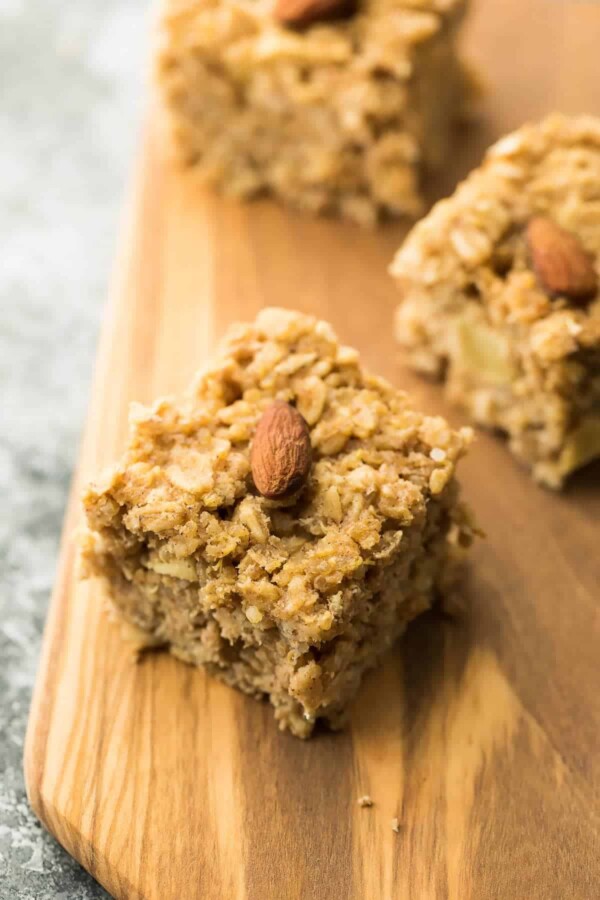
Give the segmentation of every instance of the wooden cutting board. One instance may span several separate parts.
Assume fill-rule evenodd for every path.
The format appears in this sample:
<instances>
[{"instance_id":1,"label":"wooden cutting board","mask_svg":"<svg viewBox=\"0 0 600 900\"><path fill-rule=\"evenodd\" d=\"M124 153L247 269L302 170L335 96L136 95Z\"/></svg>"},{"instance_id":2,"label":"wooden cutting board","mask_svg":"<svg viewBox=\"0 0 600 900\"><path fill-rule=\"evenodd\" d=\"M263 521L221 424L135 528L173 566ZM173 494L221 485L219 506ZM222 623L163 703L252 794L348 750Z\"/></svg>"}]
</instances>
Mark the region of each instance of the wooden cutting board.
<instances>
[{"instance_id":1,"label":"wooden cutting board","mask_svg":"<svg viewBox=\"0 0 600 900\"><path fill-rule=\"evenodd\" d=\"M417 622L381 670L368 677L354 706L350 730L304 743L276 731L271 710L165 655L149 655L137 666L102 611L101 587L76 582L76 536L81 481L117 457L125 441L127 404L183 388L230 321L251 318L264 303L297 307L331 320L345 342L359 346L369 366L413 391L419 404L461 421L442 401L439 389L409 376L396 359L390 326L396 295L385 269L404 233L402 225L367 233L349 225L300 218L268 202L243 207L206 194L163 160L154 129L150 127L141 156L133 209L121 251L115 290L107 310L88 425L69 510L29 726L25 765L30 803L45 826L116 898L165 900L374 900L434 898L536 900L597 897L600 883L598 786L600 773L599 588L600 466L579 474L563 496L537 488L496 439L482 435L461 470L465 492L489 538L474 549L468 586L471 611L458 623L427 615ZM480 2L469 32L469 46L491 81L484 125L463 135L462 148L432 192L443 193L477 161L490 138L552 108L600 113L600 4L549 0ZM356 804L363 793L375 800L370 810Z\"/></svg>"}]
</instances>

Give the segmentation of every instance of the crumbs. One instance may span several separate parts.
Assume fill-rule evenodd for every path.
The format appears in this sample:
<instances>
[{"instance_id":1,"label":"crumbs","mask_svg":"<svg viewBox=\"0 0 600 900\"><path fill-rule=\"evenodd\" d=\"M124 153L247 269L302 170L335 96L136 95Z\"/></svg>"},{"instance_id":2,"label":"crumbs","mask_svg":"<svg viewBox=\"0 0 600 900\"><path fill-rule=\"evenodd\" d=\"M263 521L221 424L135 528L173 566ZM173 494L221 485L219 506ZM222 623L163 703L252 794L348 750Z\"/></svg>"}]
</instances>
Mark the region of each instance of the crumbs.
<instances>
[{"instance_id":1,"label":"crumbs","mask_svg":"<svg viewBox=\"0 0 600 900\"><path fill-rule=\"evenodd\" d=\"M357 802L358 806L362 808L370 808L374 806L374 802L370 795L366 794L358 797ZM393 817L391 820L391 829L395 834L399 834L401 830L401 824L398 817Z\"/></svg>"}]
</instances>

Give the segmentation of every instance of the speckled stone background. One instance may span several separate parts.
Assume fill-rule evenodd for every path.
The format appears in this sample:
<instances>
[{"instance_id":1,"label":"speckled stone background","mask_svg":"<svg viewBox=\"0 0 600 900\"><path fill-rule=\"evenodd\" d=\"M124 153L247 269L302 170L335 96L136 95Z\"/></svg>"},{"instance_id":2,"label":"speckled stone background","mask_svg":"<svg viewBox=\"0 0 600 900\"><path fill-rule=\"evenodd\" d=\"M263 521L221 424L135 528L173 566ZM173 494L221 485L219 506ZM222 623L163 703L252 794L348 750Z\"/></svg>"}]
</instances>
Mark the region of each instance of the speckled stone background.
<instances>
[{"instance_id":1,"label":"speckled stone background","mask_svg":"<svg viewBox=\"0 0 600 900\"><path fill-rule=\"evenodd\" d=\"M0 897L15 900L79 900L108 896L41 828L28 808L22 776L23 740L46 610L52 585L63 511L87 402L98 330L117 238L117 224L141 117L149 28L147 0L0 0L0 590Z\"/></svg>"}]
</instances>

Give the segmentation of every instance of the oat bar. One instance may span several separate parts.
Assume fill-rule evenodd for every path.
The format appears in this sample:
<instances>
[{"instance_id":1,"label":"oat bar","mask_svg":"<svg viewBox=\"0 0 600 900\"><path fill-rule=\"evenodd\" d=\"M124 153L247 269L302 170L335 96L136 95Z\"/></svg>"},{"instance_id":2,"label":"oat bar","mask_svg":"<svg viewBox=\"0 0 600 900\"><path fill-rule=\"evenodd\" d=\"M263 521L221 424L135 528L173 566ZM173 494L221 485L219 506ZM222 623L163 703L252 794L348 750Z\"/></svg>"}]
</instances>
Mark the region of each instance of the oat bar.
<instances>
[{"instance_id":1,"label":"oat bar","mask_svg":"<svg viewBox=\"0 0 600 900\"><path fill-rule=\"evenodd\" d=\"M470 541L471 521L459 499L454 467L469 443L470 430L452 431L443 419L417 413L404 393L364 371L356 352L340 344L328 324L307 316L278 309L264 309L253 324L232 327L213 366L198 376L190 391L178 401L163 399L150 408L133 407L128 448L119 464L86 490L84 500L88 528L82 540L86 574L104 577L113 607L153 645L162 644L185 662L206 666L207 671L249 694L271 699L279 725L302 737L310 735L318 718L338 726L364 672L374 665L416 615L431 606L438 592L451 589L457 552Z\"/></svg>"},{"instance_id":2,"label":"oat bar","mask_svg":"<svg viewBox=\"0 0 600 900\"><path fill-rule=\"evenodd\" d=\"M163 0L156 71L160 93L178 158L228 194L246 198L267 191L294 207L313 213L332 213L370 225L382 214L418 216L422 209L420 182L423 171L440 166L448 151L452 127L470 93L471 82L457 56L455 37L467 0L360 0L355 4L328 0Z\"/></svg>"},{"instance_id":3,"label":"oat bar","mask_svg":"<svg viewBox=\"0 0 600 900\"><path fill-rule=\"evenodd\" d=\"M600 456L600 297L598 274L600 255L600 121L594 118L553 115L538 124L528 125L498 141L488 152L482 166L414 228L393 262L392 272L402 293L396 319L396 335L414 368L444 379L449 398L466 409L477 423L506 433L512 452L530 468L536 480L557 489L571 472Z\"/></svg>"}]
</instances>

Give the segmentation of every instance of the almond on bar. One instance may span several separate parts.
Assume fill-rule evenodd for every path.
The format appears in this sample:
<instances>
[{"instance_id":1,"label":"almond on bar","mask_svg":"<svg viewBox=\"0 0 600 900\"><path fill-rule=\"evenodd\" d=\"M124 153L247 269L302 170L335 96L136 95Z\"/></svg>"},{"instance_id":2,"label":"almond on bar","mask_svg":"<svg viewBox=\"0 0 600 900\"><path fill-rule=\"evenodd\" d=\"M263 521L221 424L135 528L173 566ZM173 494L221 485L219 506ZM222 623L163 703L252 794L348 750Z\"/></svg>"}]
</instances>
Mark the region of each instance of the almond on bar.
<instances>
[{"instance_id":1,"label":"almond on bar","mask_svg":"<svg viewBox=\"0 0 600 900\"><path fill-rule=\"evenodd\" d=\"M326 21L352 15L356 7L356 0L278 0L274 10L274 18L282 24L299 27L304 27L319 21Z\"/></svg>"},{"instance_id":2,"label":"almond on bar","mask_svg":"<svg viewBox=\"0 0 600 900\"><path fill-rule=\"evenodd\" d=\"M597 277L594 267L594 260L584 249L580 240L576 235L562 228L548 217L536 216L529 221L526 233L528 247L534 269L544 289L553 295L563 295L572 300L585 300L595 295L597 288Z\"/></svg>"},{"instance_id":3,"label":"almond on bar","mask_svg":"<svg viewBox=\"0 0 600 900\"><path fill-rule=\"evenodd\" d=\"M281 401L275 401L269 405L260 418L253 439L250 456L253 479L258 490L265 497L272 499L280 499L298 491L305 485L311 464L312 453L309 430L305 421L298 411L288 403Z\"/></svg>"}]
</instances>

